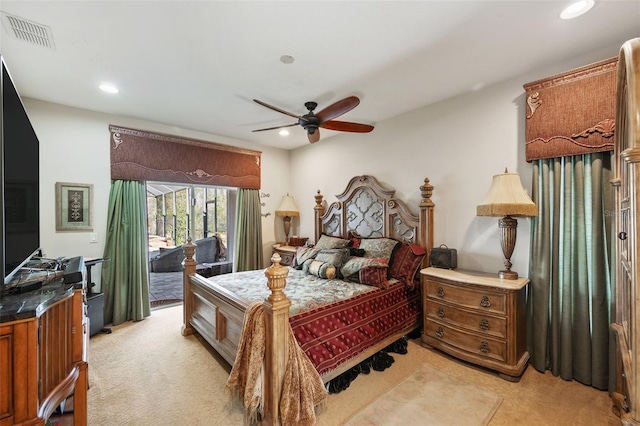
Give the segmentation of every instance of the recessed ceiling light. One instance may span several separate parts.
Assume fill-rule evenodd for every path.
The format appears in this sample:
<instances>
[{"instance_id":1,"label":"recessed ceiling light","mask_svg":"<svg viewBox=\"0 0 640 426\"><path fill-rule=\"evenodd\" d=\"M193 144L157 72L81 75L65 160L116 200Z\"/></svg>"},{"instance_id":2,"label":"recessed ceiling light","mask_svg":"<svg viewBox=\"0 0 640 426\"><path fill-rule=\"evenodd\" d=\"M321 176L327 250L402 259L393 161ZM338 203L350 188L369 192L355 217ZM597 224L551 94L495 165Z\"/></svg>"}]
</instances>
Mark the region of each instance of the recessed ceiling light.
<instances>
[{"instance_id":1,"label":"recessed ceiling light","mask_svg":"<svg viewBox=\"0 0 640 426\"><path fill-rule=\"evenodd\" d=\"M289 135L289 131L285 129L281 129L279 132L279 135L283 136L287 136Z\"/></svg>"},{"instance_id":2,"label":"recessed ceiling light","mask_svg":"<svg viewBox=\"0 0 640 426\"><path fill-rule=\"evenodd\" d=\"M572 19L582 15L590 10L594 5L594 0L580 0L573 3L568 6L561 12L560 17L562 19Z\"/></svg>"},{"instance_id":3,"label":"recessed ceiling light","mask_svg":"<svg viewBox=\"0 0 640 426\"><path fill-rule=\"evenodd\" d=\"M104 83L99 86L99 87L101 90L105 92L114 94L119 93L119 92L118 88L111 84L107 83Z\"/></svg>"}]
</instances>

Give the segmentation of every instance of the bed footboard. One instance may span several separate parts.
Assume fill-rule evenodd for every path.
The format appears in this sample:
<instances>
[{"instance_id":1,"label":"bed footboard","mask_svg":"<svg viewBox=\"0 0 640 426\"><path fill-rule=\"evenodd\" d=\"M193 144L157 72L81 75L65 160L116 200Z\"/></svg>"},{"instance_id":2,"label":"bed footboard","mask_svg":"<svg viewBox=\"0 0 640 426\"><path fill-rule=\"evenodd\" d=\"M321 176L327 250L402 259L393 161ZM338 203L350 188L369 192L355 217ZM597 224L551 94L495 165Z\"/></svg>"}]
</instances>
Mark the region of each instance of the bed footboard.
<instances>
[{"instance_id":1,"label":"bed footboard","mask_svg":"<svg viewBox=\"0 0 640 426\"><path fill-rule=\"evenodd\" d=\"M195 245L190 241L183 245L185 254L183 308L183 320L182 335L189 335L196 332L206 340L230 365L234 364L242 331L245 312L249 306L227 290L196 274ZM262 424L279 424L279 396L281 392L288 352L289 312L290 302L283 292L289 269L280 265L280 256L276 254L272 258L273 265L265 271L267 283L271 293L262 305L265 314L266 332L264 414Z\"/></svg>"}]
</instances>

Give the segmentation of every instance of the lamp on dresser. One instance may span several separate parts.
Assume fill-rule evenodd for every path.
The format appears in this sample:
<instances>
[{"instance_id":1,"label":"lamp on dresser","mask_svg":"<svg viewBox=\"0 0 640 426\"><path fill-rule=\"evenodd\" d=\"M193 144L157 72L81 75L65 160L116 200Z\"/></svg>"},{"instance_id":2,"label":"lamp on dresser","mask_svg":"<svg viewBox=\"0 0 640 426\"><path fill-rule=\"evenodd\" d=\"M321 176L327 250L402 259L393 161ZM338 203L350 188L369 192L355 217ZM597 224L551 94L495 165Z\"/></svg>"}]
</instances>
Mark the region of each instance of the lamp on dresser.
<instances>
[{"instance_id":1,"label":"lamp on dresser","mask_svg":"<svg viewBox=\"0 0 640 426\"><path fill-rule=\"evenodd\" d=\"M292 217L299 217L299 211L293 197L288 194L285 196L283 196L281 201L278 207L275 212L276 216L283 217L284 230L285 234L285 241L288 245L289 239L289 235Z\"/></svg>"},{"instance_id":2,"label":"lamp on dresser","mask_svg":"<svg viewBox=\"0 0 640 426\"><path fill-rule=\"evenodd\" d=\"M505 279L518 279L518 273L510 270L512 265L510 259L515 247L516 239L517 221L513 216L530 217L538 215L538 208L525 191L517 173L509 173L505 167L505 173L494 176L488 192L481 204L477 205L477 216L485 216L500 217L499 222L501 244L504 257L505 269L498 272L498 277Z\"/></svg>"}]
</instances>

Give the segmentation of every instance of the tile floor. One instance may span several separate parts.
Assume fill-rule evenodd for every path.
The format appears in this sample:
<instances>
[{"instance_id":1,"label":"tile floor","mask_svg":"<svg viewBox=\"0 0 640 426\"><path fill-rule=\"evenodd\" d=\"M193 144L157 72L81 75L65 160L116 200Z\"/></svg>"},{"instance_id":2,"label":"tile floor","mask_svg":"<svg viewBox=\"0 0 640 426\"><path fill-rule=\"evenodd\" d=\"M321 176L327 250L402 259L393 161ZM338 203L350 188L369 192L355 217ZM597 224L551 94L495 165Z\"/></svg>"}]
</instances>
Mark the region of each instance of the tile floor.
<instances>
[{"instance_id":1,"label":"tile floor","mask_svg":"<svg viewBox=\"0 0 640 426\"><path fill-rule=\"evenodd\" d=\"M159 301L172 300L183 300L183 284L182 280L183 274L182 272L176 272L158 273L150 272L149 297L152 307Z\"/></svg>"}]
</instances>

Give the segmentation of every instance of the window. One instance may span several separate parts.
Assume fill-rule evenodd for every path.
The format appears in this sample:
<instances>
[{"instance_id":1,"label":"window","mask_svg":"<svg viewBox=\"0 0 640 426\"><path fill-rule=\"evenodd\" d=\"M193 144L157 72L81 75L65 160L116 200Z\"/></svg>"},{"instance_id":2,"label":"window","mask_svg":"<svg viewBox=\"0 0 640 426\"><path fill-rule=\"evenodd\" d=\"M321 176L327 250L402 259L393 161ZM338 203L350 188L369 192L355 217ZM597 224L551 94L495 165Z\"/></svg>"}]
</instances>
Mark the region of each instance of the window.
<instances>
[{"instance_id":1,"label":"window","mask_svg":"<svg viewBox=\"0 0 640 426\"><path fill-rule=\"evenodd\" d=\"M217 236L221 241L226 249L227 256L226 260L230 261L231 246L233 242L233 219L235 215L235 209L236 189L208 186L192 186L176 184L165 184L157 182L147 182L147 202L149 246L151 250L164 246L169 247L183 245L190 235L193 242L209 236Z\"/></svg>"}]
</instances>

